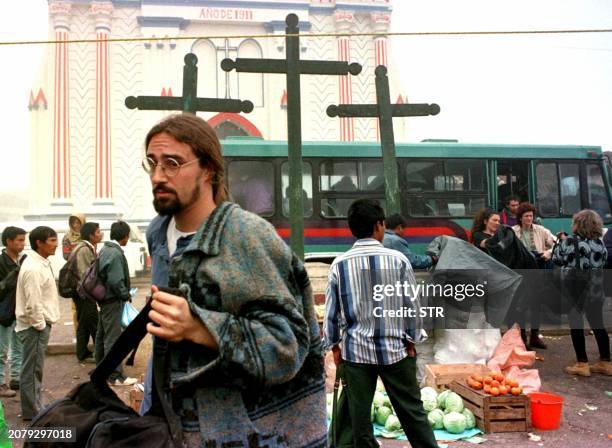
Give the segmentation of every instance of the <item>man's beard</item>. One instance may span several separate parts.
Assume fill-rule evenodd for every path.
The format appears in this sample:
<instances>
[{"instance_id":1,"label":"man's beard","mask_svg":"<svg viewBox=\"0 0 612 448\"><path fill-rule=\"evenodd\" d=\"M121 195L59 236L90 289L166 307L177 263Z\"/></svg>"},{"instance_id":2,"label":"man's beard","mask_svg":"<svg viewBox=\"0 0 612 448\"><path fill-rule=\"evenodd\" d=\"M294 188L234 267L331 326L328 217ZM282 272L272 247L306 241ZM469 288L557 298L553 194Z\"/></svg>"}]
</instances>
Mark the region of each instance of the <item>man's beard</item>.
<instances>
[{"instance_id":1,"label":"man's beard","mask_svg":"<svg viewBox=\"0 0 612 448\"><path fill-rule=\"evenodd\" d=\"M153 205L156 212L163 216L169 216L177 214L177 213L196 202L199 198L200 194L200 184L199 177L196 181L196 185L188 201L182 202L178 197L177 193L173 190L167 189L163 187L159 187L157 190L169 192L174 194L174 198L169 198L159 199L155 197L155 189L154 192L154 196Z\"/></svg>"}]
</instances>

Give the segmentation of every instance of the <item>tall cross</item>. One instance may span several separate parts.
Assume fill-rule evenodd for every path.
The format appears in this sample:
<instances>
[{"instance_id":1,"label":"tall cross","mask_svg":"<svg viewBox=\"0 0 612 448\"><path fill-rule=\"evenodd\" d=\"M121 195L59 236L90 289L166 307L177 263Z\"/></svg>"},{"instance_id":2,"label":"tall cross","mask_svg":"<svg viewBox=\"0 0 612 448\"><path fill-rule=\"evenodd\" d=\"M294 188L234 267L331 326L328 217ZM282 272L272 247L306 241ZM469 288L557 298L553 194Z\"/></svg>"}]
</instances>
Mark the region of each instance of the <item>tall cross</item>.
<instances>
[{"instance_id":1,"label":"tall cross","mask_svg":"<svg viewBox=\"0 0 612 448\"><path fill-rule=\"evenodd\" d=\"M334 61L300 60L298 16L290 13L286 18L286 52L285 59L238 58L234 61L230 59L226 59L221 62L222 69L226 71L236 70L237 72L286 74L288 143L289 179L290 240L291 248L301 259L304 255L303 220L302 174L302 155L300 77L307 74L342 75L352 74L357 76L361 71L361 66L356 63L349 64L345 61Z\"/></svg>"},{"instance_id":2,"label":"tall cross","mask_svg":"<svg viewBox=\"0 0 612 448\"><path fill-rule=\"evenodd\" d=\"M436 104L391 104L386 66L379 65L375 70L376 80L376 86L377 104L352 104L332 105L327 108L327 114L331 117L378 117L382 150L385 184L386 214L400 213L400 208L398 177L392 117L424 116L437 115L441 108Z\"/></svg>"},{"instance_id":3,"label":"tall cross","mask_svg":"<svg viewBox=\"0 0 612 448\"><path fill-rule=\"evenodd\" d=\"M197 58L195 54L189 53L184 58L185 64L183 70L183 97L152 96L130 96L125 99L125 104L129 109L150 110L176 110L194 114L198 111L221 112L230 112L237 113L241 112L248 113L253 110L253 103L249 101L234 100L230 99L206 98L197 98Z\"/></svg>"},{"instance_id":4,"label":"tall cross","mask_svg":"<svg viewBox=\"0 0 612 448\"><path fill-rule=\"evenodd\" d=\"M224 58L226 59L230 57L230 51L237 51L238 47L231 47L229 44L229 39L225 38L224 41L224 45L221 47L216 47L218 53L220 51L224 53ZM231 98L230 79L230 73L226 71L225 78L225 98L227 99Z\"/></svg>"}]
</instances>

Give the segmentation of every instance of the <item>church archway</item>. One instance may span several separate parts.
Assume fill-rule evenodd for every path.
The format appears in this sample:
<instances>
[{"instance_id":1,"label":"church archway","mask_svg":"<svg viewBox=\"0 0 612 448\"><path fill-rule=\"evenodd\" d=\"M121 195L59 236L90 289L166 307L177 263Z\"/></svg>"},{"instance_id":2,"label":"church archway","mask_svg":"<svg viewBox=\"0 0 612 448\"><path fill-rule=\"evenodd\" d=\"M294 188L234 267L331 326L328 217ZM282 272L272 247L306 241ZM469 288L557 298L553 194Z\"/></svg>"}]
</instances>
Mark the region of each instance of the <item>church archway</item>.
<instances>
[{"instance_id":1,"label":"church archway","mask_svg":"<svg viewBox=\"0 0 612 448\"><path fill-rule=\"evenodd\" d=\"M219 113L208 120L209 125L214 128L220 140L233 136L249 136L263 138L262 134L254 124L244 117L235 113Z\"/></svg>"}]
</instances>

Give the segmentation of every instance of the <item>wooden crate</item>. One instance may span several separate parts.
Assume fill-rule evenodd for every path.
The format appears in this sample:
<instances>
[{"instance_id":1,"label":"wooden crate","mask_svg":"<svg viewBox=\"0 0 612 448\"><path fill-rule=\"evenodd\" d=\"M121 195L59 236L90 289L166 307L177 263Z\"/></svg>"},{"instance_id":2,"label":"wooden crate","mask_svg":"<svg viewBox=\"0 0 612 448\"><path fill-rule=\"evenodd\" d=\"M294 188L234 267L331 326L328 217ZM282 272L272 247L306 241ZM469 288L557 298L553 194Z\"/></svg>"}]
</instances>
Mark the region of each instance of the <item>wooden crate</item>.
<instances>
[{"instance_id":1,"label":"wooden crate","mask_svg":"<svg viewBox=\"0 0 612 448\"><path fill-rule=\"evenodd\" d=\"M482 391L472 389L463 382L453 381L449 386L450 389L460 395L463 399L465 407L473 412L478 427L485 433L512 432L524 432L530 430L531 426L530 399L525 395L515 396L511 395L497 396L497 397L486 394Z\"/></svg>"},{"instance_id":2,"label":"wooden crate","mask_svg":"<svg viewBox=\"0 0 612 448\"><path fill-rule=\"evenodd\" d=\"M425 367L425 384L435 389L439 392L447 388L450 383L455 380L462 383L468 375L473 374L484 375L490 371L485 365L481 364L427 364Z\"/></svg>"}]
</instances>

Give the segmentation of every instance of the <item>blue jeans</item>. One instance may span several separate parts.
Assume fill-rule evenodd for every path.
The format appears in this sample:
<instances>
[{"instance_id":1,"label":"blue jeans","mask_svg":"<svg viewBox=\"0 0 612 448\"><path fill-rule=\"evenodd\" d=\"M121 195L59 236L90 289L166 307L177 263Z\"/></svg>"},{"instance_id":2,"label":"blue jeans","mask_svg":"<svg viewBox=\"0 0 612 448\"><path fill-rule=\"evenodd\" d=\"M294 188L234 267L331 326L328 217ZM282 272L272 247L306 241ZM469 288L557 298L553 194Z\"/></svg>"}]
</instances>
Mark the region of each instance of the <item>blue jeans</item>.
<instances>
[{"instance_id":1,"label":"blue jeans","mask_svg":"<svg viewBox=\"0 0 612 448\"><path fill-rule=\"evenodd\" d=\"M7 327L0 325L0 384L5 384L5 374L7 362L9 363L10 380L14 380L19 381L22 361L22 345L20 340L15 333L15 321L12 325Z\"/></svg>"}]
</instances>

